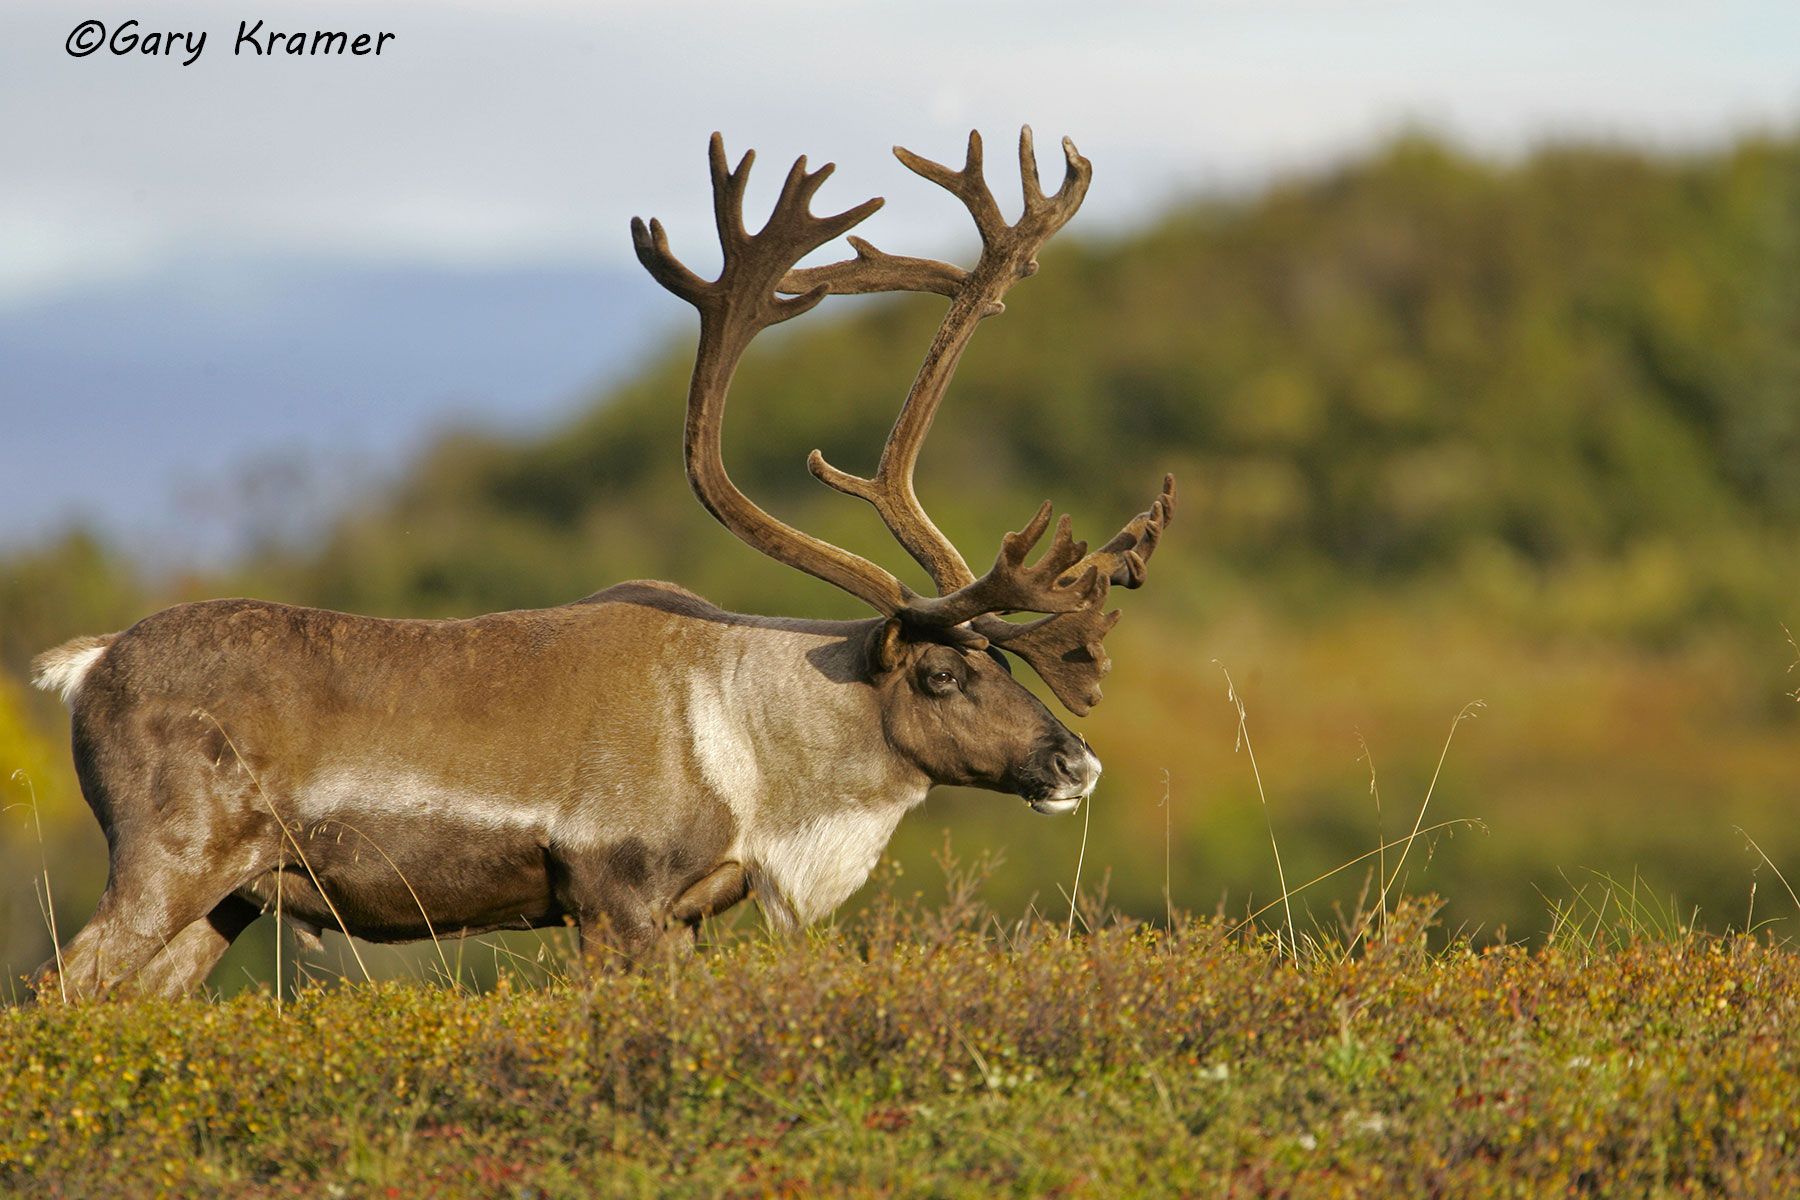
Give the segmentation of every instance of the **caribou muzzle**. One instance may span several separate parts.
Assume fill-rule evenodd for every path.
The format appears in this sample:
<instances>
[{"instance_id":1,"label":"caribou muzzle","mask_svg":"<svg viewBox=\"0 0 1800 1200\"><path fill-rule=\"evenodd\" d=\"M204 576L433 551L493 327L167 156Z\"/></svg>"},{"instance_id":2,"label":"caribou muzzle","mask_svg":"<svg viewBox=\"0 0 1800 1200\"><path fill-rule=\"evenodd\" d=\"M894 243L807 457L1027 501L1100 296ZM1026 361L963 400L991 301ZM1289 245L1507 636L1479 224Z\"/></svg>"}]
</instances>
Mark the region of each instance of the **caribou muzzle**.
<instances>
[{"instance_id":1,"label":"caribou muzzle","mask_svg":"<svg viewBox=\"0 0 1800 1200\"><path fill-rule=\"evenodd\" d=\"M1038 748L1027 761L1021 771L1020 793L1034 811L1048 815L1062 815L1075 811L1083 800L1092 794L1102 771L1102 764L1081 739L1066 730L1062 730L1059 737Z\"/></svg>"}]
</instances>

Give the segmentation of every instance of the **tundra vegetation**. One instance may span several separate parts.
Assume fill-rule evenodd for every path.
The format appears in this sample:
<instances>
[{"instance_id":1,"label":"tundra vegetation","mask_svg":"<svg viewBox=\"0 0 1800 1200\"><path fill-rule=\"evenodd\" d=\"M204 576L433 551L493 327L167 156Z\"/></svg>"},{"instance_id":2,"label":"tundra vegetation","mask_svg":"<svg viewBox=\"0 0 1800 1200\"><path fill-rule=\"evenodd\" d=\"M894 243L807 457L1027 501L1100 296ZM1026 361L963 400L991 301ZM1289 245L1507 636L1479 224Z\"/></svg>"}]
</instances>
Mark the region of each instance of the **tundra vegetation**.
<instances>
[{"instance_id":1,"label":"tundra vegetation","mask_svg":"<svg viewBox=\"0 0 1800 1200\"><path fill-rule=\"evenodd\" d=\"M294 994L295 950L247 936L214 977L226 992L285 970L281 991L200 1004L7 1011L0 1125L7 1187L92 1193L103 1179L312 1195L325 1180L374 1196L436 1177L442 1191L870 1190L1105 1194L1129 1185L1198 1190L1227 1177L1256 1192L1783 1194L1794 1190L1796 905L1772 867L1800 874L1792 627L1800 630L1800 140L1785 134L1682 155L1560 145L1500 166L1414 136L1337 170L1178 208L1143 233L1055 245L1029 297L968 352L918 484L952 541L991 545L994 519L1054 494L1079 511L1133 511L1143 500L1121 462L1167 464L1183 478L1183 519L1154 587L1112 637L1108 701L1081 724L1108 761L1087 834L978 795L943 795L902 825L892 849L923 904L883 897L797 948L772 949L749 931L674 973L527 987L560 952L517 940L436 966L366 953L374 976L461 978L463 985L367 984L337 940L327 972L360 982ZM624 575L678 579L731 609L858 617L856 603L746 554L697 510L671 463L691 346L679 346L563 428L527 438L452 432L393 486L309 544L268 545L223 576L153 578L86 533L13 553L0 570L0 664L16 680L30 655L73 634L118 627L162 601L241 592L392 615L452 615L557 602ZM885 433L889 397L938 315L906 298L758 347L734 385L733 475L777 512L847 549L878 554L885 533L793 469L813 444L848 468ZM8 802L0 875L11 976L47 955L44 863L58 916L78 920L100 889L104 852L63 764L59 711L0 679L0 760ZM1320 930L1335 904L1354 914L1364 863L1292 897L1299 954L1281 916L1232 933L1232 920L1276 897L1271 825L1291 887L1406 833L1432 783L1450 720L1477 696L1489 705L1457 733L1424 821L1484 819L1412 847L1395 887L1445 895L1435 928L1406 906L1355 945ZM947 823L960 844L1008 847L984 891L1000 922L948 901L926 864ZM1080 862L1120 916L1067 925L1059 882ZM1266 791L1259 797L1216 657L1235 672ZM1052 923L1014 925L1033 897Z\"/></svg>"},{"instance_id":2,"label":"tundra vegetation","mask_svg":"<svg viewBox=\"0 0 1800 1200\"><path fill-rule=\"evenodd\" d=\"M792 945L742 938L699 958L580 984L474 990L416 983L305 988L286 1005L249 991L225 1002L152 1001L0 1011L0 1185L11 1195L349 1196L1192 1195L1786 1195L1800 1185L1799 956L1767 937L1700 935L1617 893L1604 912L1571 913L1545 947L1429 945L1430 900L1406 900L1359 932L1316 930L1293 956L1284 937L1226 920L1180 918L1166 929L1088 914L1072 939L1060 920L1002 926L960 886L958 903L895 902L890 891L850 924Z\"/></svg>"}]
</instances>

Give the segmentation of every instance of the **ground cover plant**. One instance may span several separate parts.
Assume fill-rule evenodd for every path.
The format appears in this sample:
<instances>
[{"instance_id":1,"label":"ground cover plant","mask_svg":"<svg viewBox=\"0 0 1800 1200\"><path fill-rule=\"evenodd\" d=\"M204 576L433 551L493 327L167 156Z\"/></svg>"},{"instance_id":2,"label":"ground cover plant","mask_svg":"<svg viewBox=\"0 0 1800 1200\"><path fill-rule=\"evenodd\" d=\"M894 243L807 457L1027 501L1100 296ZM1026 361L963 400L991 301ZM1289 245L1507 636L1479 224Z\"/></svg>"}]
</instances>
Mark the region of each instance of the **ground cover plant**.
<instances>
[{"instance_id":1,"label":"ground cover plant","mask_svg":"<svg viewBox=\"0 0 1800 1200\"><path fill-rule=\"evenodd\" d=\"M1539 949L1444 938L1424 897L1289 939L1284 926L1179 916L1166 928L1098 915L1002 924L961 885L945 907L882 899L848 924L784 945L745 935L675 966L528 987L512 972L487 991L423 981L302 986L291 998L247 990L228 1000L7 1008L0 1017L0 1189L10 1195L457 1196L722 1195L1777 1195L1800 1187L1800 957L1767 935L1698 933L1646 895L1603 881L1561 901L1555 931Z\"/></svg>"}]
</instances>

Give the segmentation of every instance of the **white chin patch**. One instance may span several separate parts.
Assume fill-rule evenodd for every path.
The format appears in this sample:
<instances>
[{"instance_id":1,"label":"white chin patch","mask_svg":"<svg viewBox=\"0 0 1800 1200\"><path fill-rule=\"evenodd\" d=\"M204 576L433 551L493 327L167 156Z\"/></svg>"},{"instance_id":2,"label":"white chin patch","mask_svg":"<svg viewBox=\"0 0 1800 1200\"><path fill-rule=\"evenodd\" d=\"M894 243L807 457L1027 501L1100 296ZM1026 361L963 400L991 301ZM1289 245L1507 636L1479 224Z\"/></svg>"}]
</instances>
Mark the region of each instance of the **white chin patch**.
<instances>
[{"instance_id":1,"label":"white chin patch","mask_svg":"<svg viewBox=\"0 0 1800 1200\"><path fill-rule=\"evenodd\" d=\"M1029 801L1030 808L1039 813L1049 815L1065 815L1077 810L1085 797L1081 796L1063 798L1047 798Z\"/></svg>"}]
</instances>

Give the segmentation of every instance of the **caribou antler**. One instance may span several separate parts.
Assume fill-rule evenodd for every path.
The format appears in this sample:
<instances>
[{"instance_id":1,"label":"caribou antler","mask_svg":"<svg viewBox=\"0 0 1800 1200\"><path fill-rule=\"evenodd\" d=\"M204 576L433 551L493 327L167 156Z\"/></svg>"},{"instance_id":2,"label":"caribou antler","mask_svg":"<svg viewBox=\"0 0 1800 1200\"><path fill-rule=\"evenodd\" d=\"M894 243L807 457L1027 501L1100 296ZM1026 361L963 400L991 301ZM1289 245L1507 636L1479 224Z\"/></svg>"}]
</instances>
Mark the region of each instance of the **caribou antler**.
<instances>
[{"instance_id":1,"label":"caribou antler","mask_svg":"<svg viewBox=\"0 0 1800 1200\"><path fill-rule=\"evenodd\" d=\"M1101 698L1100 680L1111 668L1102 641L1121 614L1101 611L1104 589L1093 605L1017 625L990 614L972 619L971 628L990 642L1024 658L1070 712L1085 716ZM1106 584L1132 589L1143 585L1147 564L1177 506L1174 476L1166 474L1161 493L1148 510L1135 517L1099 550L1070 565L1061 580L1078 580L1091 572Z\"/></svg>"},{"instance_id":2,"label":"caribou antler","mask_svg":"<svg viewBox=\"0 0 1800 1200\"><path fill-rule=\"evenodd\" d=\"M844 589L919 633L974 646L998 643L1026 658L1070 710L1083 715L1099 697L1098 678L1109 666L1099 642L1118 617L1099 608L1110 586L1139 587L1149 557L1174 509L1173 479L1154 503L1093 554L1072 538L1066 515L1036 563L1024 561L1050 527L1051 507L1047 501L1024 529L1006 536L992 568L979 579L925 512L914 491L913 474L922 445L960 357L980 320L1004 310L1002 298L1013 284L1037 271L1037 250L1077 212L1091 181L1091 164L1064 138L1065 176L1056 193L1045 196L1039 179L1030 127L1018 143L1024 208L1019 220L1008 225L984 179L982 139L972 131L960 171L895 147L905 166L949 191L965 204L982 239L982 255L969 271L935 260L890 255L852 236L856 258L819 267L796 268L801 257L857 225L883 203L875 198L833 217L813 217L809 202L834 167L807 174L803 157L794 164L765 228L751 236L743 226L742 203L753 152L728 170L721 137L714 133L710 153L715 214L725 264L717 281L702 280L673 257L660 222L632 221L637 256L663 286L697 306L702 328L689 395L685 451L690 483L708 510L750 546ZM950 297L950 305L885 444L875 475L866 479L834 468L814 449L807 462L813 474L834 489L868 500L900 543L927 570L941 594L923 598L873 562L787 526L754 504L729 480L721 457L723 403L735 368L756 332L809 310L828 293L930 292ZM1051 614L1038 621L1016 625L996 615L1016 610Z\"/></svg>"},{"instance_id":3,"label":"caribou antler","mask_svg":"<svg viewBox=\"0 0 1800 1200\"><path fill-rule=\"evenodd\" d=\"M1118 617L1099 612L1107 584L1135 589L1144 582L1146 563L1173 513L1175 494L1172 475L1155 502L1091 556L1077 548L1051 586L1031 598L1012 593L1005 547L994 571L977 581L960 554L926 514L914 488L913 474L924 440L962 352L980 320L1005 310L1002 297L1016 282L1038 271L1037 250L1075 215L1091 183L1091 163L1064 138L1065 175L1057 192L1046 197L1039 177L1032 130L1022 128L1018 154L1024 207L1019 221L1008 226L983 175L983 144L977 132L970 133L964 166L957 171L897 147L895 153L908 168L955 194L969 211L982 241L982 256L970 272L936 261L887 255L861 239L852 239L857 259L790 274L781 287L788 292L824 285L835 292L902 290L939 292L953 299L880 457L874 478L864 479L832 467L816 449L807 462L812 473L834 489L866 499L943 592L939 603L918 601L910 610L927 619L972 621L972 631L1024 657L1070 710L1082 716L1100 699L1099 677L1110 667L1100 643ZM988 614L1004 610L1058 612L1044 600L1079 601L1044 621L1018 626ZM1048 520L1048 502L1026 532L1034 542ZM1058 546L1069 545L1067 520L1058 527ZM1076 587L1088 572L1100 582Z\"/></svg>"},{"instance_id":4,"label":"caribou antler","mask_svg":"<svg viewBox=\"0 0 1800 1200\"><path fill-rule=\"evenodd\" d=\"M1146 573L1146 564L1159 543L1163 532L1172 518L1176 503L1175 479L1170 473L1164 477L1162 490L1149 509L1133 518L1098 550L1075 563L1065 574L1066 578L1090 569L1107 578L1112 585L1133 589L1142 586Z\"/></svg>"},{"instance_id":5,"label":"caribou antler","mask_svg":"<svg viewBox=\"0 0 1800 1200\"><path fill-rule=\"evenodd\" d=\"M831 163L809 174L802 156L790 170L770 219L756 235L746 232L741 207L755 151L746 152L736 168L728 168L722 137L714 132L709 150L716 224L723 254L722 272L714 282L701 279L673 256L661 222L633 218L631 229L637 257L660 284L699 309L701 327L689 397L683 452L691 486L705 507L734 534L762 552L850 592L889 616L904 608L911 594L892 574L864 558L788 526L749 500L731 481L721 459L723 404L738 362L758 331L812 309L828 292L820 286L788 299L777 295L777 286L801 257L857 225L884 202L877 197L832 217L814 217L809 201L836 167Z\"/></svg>"}]
</instances>

